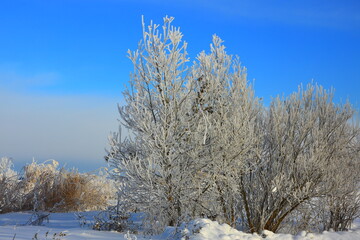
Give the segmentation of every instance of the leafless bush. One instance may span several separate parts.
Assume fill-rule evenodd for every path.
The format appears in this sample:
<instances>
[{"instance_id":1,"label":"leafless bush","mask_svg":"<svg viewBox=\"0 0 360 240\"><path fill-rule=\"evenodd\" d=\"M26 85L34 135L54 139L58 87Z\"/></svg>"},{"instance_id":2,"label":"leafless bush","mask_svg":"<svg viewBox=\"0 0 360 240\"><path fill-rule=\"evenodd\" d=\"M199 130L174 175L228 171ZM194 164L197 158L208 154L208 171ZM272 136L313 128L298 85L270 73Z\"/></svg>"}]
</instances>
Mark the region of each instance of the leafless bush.
<instances>
[{"instance_id":1,"label":"leafless bush","mask_svg":"<svg viewBox=\"0 0 360 240\"><path fill-rule=\"evenodd\" d=\"M359 159L359 142L355 140L359 135L359 128L349 123L353 116L354 111L349 104L342 105L332 103L333 93L325 90L319 86L308 85L306 89L300 87L299 91L284 99L277 98L273 101L265 118L263 129L265 136L262 154L256 163L259 169L244 174L240 179L243 203L247 226L252 231L261 232L263 228L274 232L278 230L285 218L304 203L310 200L336 197L342 199L350 192L358 191Z\"/></svg>"},{"instance_id":2,"label":"leafless bush","mask_svg":"<svg viewBox=\"0 0 360 240\"><path fill-rule=\"evenodd\" d=\"M35 210L50 211L76 211L103 210L109 205L109 201L114 197L114 185L110 180L103 176L99 176L91 174L80 173L75 170L69 171L63 168L59 170L57 169L58 163L53 160L40 164L34 162L24 167L24 172L21 176L10 174L8 170L6 174L0 174L0 180L2 184L0 186L1 202L0 209L4 211Z\"/></svg>"},{"instance_id":3,"label":"leafless bush","mask_svg":"<svg viewBox=\"0 0 360 240\"><path fill-rule=\"evenodd\" d=\"M49 213L38 212L34 212L28 221L26 225L31 225L38 226L43 225L44 220L45 221L49 222Z\"/></svg>"},{"instance_id":4,"label":"leafless bush","mask_svg":"<svg viewBox=\"0 0 360 240\"><path fill-rule=\"evenodd\" d=\"M18 177L18 173L12 170L12 164L11 159L10 159L6 157L2 157L0 161L0 213L3 213L11 211L19 207L19 204L18 199L22 197L20 190L19 192L20 187Z\"/></svg>"},{"instance_id":5,"label":"leafless bush","mask_svg":"<svg viewBox=\"0 0 360 240\"><path fill-rule=\"evenodd\" d=\"M111 230L121 232L131 229L131 223L129 220L130 215L126 213L116 213L109 211L103 211L98 214L98 215L93 218L95 218L95 222L92 227L94 230L105 231L109 231Z\"/></svg>"},{"instance_id":6,"label":"leafless bush","mask_svg":"<svg viewBox=\"0 0 360 240\"><path fill-rule=\"evenodd\" d=\"M112 185L103 178L95 175L85 174L78 173L76 170L69 171L64 169L57 170L57 162L53 161L46 164L39 164L33 163L25 167L24 180L25 189L30 189L28 196L29 205L33 205L36 204L35 208L41 210L64 211L102 210L108 206L110 197L112 196Z\"/></svg>"}]
</instances>

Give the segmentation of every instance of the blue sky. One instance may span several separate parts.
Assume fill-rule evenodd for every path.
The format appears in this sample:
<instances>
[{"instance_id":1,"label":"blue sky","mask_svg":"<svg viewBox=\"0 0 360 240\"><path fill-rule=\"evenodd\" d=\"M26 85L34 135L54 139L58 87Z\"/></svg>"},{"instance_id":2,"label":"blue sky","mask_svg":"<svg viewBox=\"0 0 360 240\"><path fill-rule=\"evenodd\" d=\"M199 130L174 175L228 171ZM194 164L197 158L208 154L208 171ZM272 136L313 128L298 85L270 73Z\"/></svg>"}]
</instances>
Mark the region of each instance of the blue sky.
<instances>
[{"instance_id":1,"label":"blue sky","mask_svg":"<svg viewBox=\"0 0 360 240\"><path fill-rule=\"evenodd\" d=\"M242 63L248 70L249 80L255 82L256 96L263 97L266 104L272 97L281 94L287 95L297 89L298 84L305 84L313 80L327 88L334 87L336 91L336 101L344 101L348 98L355 106L360 106L360 1L307 0L303 1L229 0L173 0L59 0L45 1L14 0L0 1L0 155L13 157L16 166L31 161L33 157L40 161L52 158L69 167L73 166L85 171L106 165L102 158L109 133L117 129L117 103L121 102L121 92L129 77L132 67L125 54L128 49L134 50L141 37L141 14L148 23L151 19L160 24L164 15L175 16L174 25L181 27L192 59L202 50L208 50L212 35L217 34L224 40L228 53L240 56Z\"/></svg>"}]
</instances>

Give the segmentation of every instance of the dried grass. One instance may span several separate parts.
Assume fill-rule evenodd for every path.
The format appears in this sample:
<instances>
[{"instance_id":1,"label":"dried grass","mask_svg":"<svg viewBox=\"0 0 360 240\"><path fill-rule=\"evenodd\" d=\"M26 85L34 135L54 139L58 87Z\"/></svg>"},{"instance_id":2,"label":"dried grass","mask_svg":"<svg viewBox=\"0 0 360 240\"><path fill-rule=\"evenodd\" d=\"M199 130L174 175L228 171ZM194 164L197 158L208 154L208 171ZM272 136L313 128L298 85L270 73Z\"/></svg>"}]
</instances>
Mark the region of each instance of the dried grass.
<instances>
[{"instance_id":1,"label":"dried grass","mask_svg":"<svg viewBox=\"0 0 360 240\"><path fill-rule=\"evenodd\" d=\"M80 173L76 170L57 169L58 164L54 159L41 164L34 162L24 167L24 172L22 176L17 178L16 188L9 191L9 186L6 192L2 189L4 186L0 175L0 200L9 198L11 192L15 194L17 204L7 209L3 209L3 211L36 210L61 212L74 211L103 210L109 206L109 201L114 197L115 189L112 181L103 176L99 176L92 174Z\"/></svg>"}]
</instances>

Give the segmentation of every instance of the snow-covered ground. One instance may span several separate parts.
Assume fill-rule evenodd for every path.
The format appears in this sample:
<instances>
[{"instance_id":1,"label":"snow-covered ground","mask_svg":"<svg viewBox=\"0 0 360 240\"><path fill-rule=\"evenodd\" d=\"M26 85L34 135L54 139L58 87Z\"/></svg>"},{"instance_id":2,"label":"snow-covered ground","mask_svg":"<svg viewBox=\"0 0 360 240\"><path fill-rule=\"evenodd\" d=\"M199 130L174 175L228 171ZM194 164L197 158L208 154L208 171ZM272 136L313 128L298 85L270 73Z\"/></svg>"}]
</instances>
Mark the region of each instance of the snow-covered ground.
<instances>
[{"instance_id":1,"label":"snow-covered ground","mask_svg":"<svg viewBox=\"0 0 360 240\"><path fill-rule=\"evenodd\" d=\"M80 226L80 223L74 213L51 213L49 216L49 221L45 220L42 226L33 226L25 225L31 217L32 213L9 213L0 215L0 240L10 240L14 238L16 240L31 240L36 235L37 239L42 240L48 239L71 240L82 240L91 239L98 240L107 239L111 240L114 239L119 240L126 239L123 234L115 232L103 232L91 230L89 226ZM96 213L94 212L84 213L87 219L91 220Z\"/></svg>"},{"instance_id":2,"label":"snow-covered ground","mask_svg":"<svg viewBox=\"0 0 360 240\"><path fill-rule=\"evenodd\" d=\"M135 239L140 240L149 239L158 240L162 239L177 240L183 239L196 240L259 240L264 238L256 234L249 234L238 231L225 224L220 225L216 222L211 221L207 219L198 219L183 225L177 229L168 227L161 235L143 237L141 236L127 235L123 233L90 230L89 224L96 212L89 212L81 214L86 218L81 227L79 220L74 213L51 213L49 216L49 221L44 221L43 226L33 226L25 225L31 217L31 213L16 213L0 214L0 240L28 240L32 239L45 240L49 239L66 240L113 240ZM304 232L296 236L288 234L276 234L265 231L266 239L273 240L360 240L360 221L358 221L352 230L345 232L325 232L321 234L308 233Z\"/></svg>"}]
</instances>

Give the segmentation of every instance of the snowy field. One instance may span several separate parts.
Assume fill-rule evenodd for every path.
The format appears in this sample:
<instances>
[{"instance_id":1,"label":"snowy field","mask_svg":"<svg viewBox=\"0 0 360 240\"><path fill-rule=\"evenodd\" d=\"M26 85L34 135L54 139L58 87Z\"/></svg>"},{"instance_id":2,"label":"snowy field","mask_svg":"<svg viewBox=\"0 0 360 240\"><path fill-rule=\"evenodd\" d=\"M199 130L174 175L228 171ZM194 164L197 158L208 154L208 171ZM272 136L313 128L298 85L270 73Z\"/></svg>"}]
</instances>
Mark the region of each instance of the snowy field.
<instances>
[{"instance_id":1,"label":"snowy field","mask_svg":"<svg viewBox=\"0 0 360 240\"><path fill-rule=\"evenodd\" d=\"M89 224L96 212L88 212L81 215L85 217L85 221L80 222L74 213L50 213L48 221L44 221L43 226L32 226L26 225L31 216L31 213L9 213L0 215L0 240L27 240L32 239L45 240L49 239L64 240L84 240L88 239L99 240L112 240L135 239L139 240L148 239L158 240L162 239L185 240L251 240L259 240L264 238L256 234L249 234L241 232L231 228L225 224L221 225L206 219L199 219L183 225L177 229L173 228L167 228L161 235L144 237L137 235L127 235L123 233L90 230ZM277 240L355 240L360 239L360 221L357 221L354 225L353 229L347 232L325 232L321 234L308 233L303 232L296 236L288 234L275 234L265 231L266 239Z\"/></svg>"}]
</instances>

